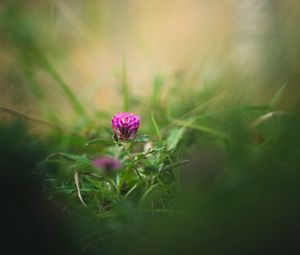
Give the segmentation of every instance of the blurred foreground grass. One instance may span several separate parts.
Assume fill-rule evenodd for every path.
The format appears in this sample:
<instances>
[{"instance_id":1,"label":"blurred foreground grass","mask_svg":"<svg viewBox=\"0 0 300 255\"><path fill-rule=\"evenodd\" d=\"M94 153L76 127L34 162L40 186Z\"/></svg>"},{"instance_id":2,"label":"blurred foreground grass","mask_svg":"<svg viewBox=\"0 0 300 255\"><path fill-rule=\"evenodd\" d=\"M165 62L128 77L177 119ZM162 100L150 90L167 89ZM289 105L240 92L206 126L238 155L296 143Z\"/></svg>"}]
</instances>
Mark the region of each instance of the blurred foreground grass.
<instances>
[{"instance_id":1,"label":"blurred foreground grass","mask_svg":"<svg viewBox=\"0 0 300 255\"><path fill-rule=\"evenodd\" d=\"M139 112L142 117L141 134L149 135L136 144L134 152L144 151L143 146L150 141L155 151L152 158L135 158L143 177L150 181L150 187L139 181L125 155L119 154L125 165L119 176L120 180L95 179L84 174L95 174L101 176L99 172L90 165L90 160L99 155L116 155L118 147L110 142L110 136L104 128L110 128L111 113L87 118L84 115L77 124L63 131L60 126L48 127L48 133L30 136L21 128L28 118L14 113L14 119L19 119L19 124L1 123L1 174L6 203L14 205L5 210L10 215L7 227L18 241L21 238L17 229L26 228L26 233L33 238L27 244L31 249L37 250L39 238L35 235L40 232L47 235L41 237L47 243L56 242L52 249L45 248L49 254L75 249L80 254L231 254L282 253L297 247L299 235L300 127L298 111L281 111L276 105L284 95L280 89L268 105L251 105L234 94L228 94L220 84L192 93L185 99L185 96L171 93L167 104L144 102ZM78 199L74 170L80 173L81 195L87 205L86 207ZM64 220L50 230L44 222ZM54 239L48 231L64 231L60 240L56 235ZM106 180L116 181L117 190ZM28 217L33 217L31 222L26 222ZM23 212L29 207L29 214ZM20 196L26 196L22 202ZM21 224L17 218L22 217ZM16 209L22 214L18 216Z\"/></svg>"}]
</instances>

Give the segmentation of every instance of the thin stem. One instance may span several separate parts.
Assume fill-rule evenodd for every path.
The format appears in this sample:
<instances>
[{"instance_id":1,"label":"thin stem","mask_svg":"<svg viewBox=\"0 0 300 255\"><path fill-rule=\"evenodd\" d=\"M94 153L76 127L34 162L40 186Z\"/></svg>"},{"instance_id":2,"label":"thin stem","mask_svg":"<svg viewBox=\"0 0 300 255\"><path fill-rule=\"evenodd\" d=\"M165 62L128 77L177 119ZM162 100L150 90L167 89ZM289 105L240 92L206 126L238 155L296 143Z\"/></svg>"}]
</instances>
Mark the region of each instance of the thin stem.
<instances>
[{"instance_id":1,"label":"thin stem","mask_svg":"<svg viewBox=\"0 0 300 255\"><path fill-rule=\"evenodd\" d=\"M143 183L146 184L145 180L143 179L136 166L133 158L132 157L131 153L129 152L128 147L126 144L122 143L122 145L129 158L132 163L134 169L137 174Z\"/></svg>"}]
</instances>

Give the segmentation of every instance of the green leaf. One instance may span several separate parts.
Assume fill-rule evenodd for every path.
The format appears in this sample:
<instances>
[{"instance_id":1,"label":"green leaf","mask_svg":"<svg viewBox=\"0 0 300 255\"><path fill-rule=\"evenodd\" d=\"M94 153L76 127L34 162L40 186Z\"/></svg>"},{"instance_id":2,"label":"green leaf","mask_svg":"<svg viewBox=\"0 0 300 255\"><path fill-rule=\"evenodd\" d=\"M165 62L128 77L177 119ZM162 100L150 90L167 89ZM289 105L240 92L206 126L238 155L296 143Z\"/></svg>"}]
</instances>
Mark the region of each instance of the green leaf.
<instances>
[{"instance_id":1,"label":"green leaf","mask_svg":"<svg viewBox=\"0 0 300 255\"><path fill-rule=\"evenodd\" d=\"M185 127L181 127L183 128L175 128L171 130L167 138L166 143L167 148L169 151L174 150L179 142L182 138L185 131Z\"/></svg>"}]
</instances>

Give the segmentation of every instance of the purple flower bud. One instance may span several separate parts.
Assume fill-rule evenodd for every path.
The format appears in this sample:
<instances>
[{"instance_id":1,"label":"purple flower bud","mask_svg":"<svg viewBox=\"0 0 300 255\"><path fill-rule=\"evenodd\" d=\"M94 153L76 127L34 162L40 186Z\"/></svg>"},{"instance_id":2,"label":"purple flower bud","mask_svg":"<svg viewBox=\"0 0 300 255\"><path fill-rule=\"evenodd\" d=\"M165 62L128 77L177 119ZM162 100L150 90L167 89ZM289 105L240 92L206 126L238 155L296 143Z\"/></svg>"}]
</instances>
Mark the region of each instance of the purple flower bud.
<instances>
[{"instance_id":1,"label":"purple flower bud","mask_svg":"<svg viewBox=\"0 0 300 255\"><path fill-rule=\"evenodd\" d=\"M100 156L102 157L95 158L92 162L93 166L102 170L106 171L117 170L121 168L122 166L122 165L121 161L115 158L110 157L106 156Z\"/></svg>"},{"instance_id":2,"label":"purple flower bud","mask_svg":"<svg viewBox=\"0 0 300 255\"><path fill-rule=\"evenodd\" d=\"M115 115L112 120L112 127L114 131L115 136L118 140L125 141L129 139L133 139L136 134L140 125L140 120L139 116L132 113L130 113L122 112Z\"/></svg>"}]
</instances>

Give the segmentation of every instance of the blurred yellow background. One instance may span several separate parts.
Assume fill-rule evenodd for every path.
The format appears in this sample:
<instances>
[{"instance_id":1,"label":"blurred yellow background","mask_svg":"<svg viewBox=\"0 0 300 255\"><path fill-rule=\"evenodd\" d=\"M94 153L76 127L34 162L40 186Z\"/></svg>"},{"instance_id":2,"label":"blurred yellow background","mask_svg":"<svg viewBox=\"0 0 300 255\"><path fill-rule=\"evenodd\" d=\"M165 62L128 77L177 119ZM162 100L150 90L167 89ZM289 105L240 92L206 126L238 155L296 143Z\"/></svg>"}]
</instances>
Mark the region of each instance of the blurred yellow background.
<instances>
[{"instance_id":1,"label":"blurred yellow background","mask_svg":"<svg viewBox=\"0 0 300 255\"><path fill-rule=\"evenodd\" d=\"M29 76L34 77L35 83L47 90L50 95L57 95L50 100L54 107L64 107L66 118L68 114L68 106L58 94L55 82L43 69L34 64L35 59L26 59L27 48L22 46L32 43L41 51L67 84L82 101L87 109L116 110L120 109L120 95L122 67L126 61L130 93L137 96L146 97L151 93L153 77L160 75L166 78L165 87L172 86L172 74L181 73L184 77L184 88L197 87L216 82L228 74L238 73L244 83L240 86L264 86L264 90L270 86L278 87L287 82L296 84L300 66L299 53L300 33L298 29L300 5L296 0L279 1L257 0L169 0L161 1L157 0L145 1L138 0L68 1L33 0L29 1L1 1L1 15L0 84L2 89L1 104L23 110L31 111L31 98L24 95L29 91L25 88ZM24 66L34 66L29 73L23 72ZM25 92L18 95L18 91Z\"/></svg>"}]
</instances>

